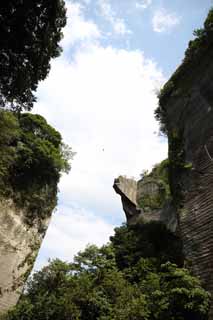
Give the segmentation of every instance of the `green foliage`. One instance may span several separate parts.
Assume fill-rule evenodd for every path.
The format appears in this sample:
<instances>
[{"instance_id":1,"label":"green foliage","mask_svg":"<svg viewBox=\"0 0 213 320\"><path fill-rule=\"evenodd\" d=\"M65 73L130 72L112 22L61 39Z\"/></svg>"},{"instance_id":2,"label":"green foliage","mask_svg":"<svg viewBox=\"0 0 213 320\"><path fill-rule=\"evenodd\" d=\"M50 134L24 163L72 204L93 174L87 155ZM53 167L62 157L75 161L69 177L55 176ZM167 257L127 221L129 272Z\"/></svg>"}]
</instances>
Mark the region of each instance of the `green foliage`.
<instances>
[{"instance_id":1,"label":"green foliage","mask_svg":"<svg viewBox=\"0 0 213 320\"><path fill-rule=\"evenodd\" d=\"M141 282L142 290L147 293L149 297L148 304L150 312L150 319L175 320L208 319L209 300L210 296L206 291L201 288L199 280L191 275L187 269L179 268L174 264L168 263L161 265L159 272L150 272Z\"/></svg>"},{"instance_id":2,"label":"green foliage","mask_svg":"<svg viewBox=\"0 0 213 320\"><path fill-rule=\"evenodd\" d=\"M1 71L0 84L0 107L8 106L13 109L19 110L23 109L30 110L33 104L36 99L33 93L37 88L38 82L45 79L50 69L50 59L59 56L61 50L59 43L62 37L62 29L66 23L66 15L65 4L63 0L53 0L49 1L39 0L15 0L11 1L5 0L1 0L0 5L0 67Z\"/></svg>"},{"instance_id":3,"label":"green foliage","mask_svg":"<svg viewBox=\"0 0 213 320\"><path fill-rule=\"evenodd\" d=\"M178 208L182 207L184 196L184 188L183 177L185 178L189 175L193 165L191 162L187 162L185 156L184 141L182 132L181 128L175 129L175 128L169 132L169 157L170 161L169 166L169 175L173 204Z\"/></svg>"},{"instance_id":4,"label":"green foliage","mask_svg":"<svg viewBox=\"0 0 213 320\"><path fill-rule=\"evenodd\" d=\"M179 207L182 205L184 189L183 191L183 185L181 181L181 177L184 176L186 177L190 172L194 165L190 162L187 162L185 158L184 143L181 131L179 127L178 129L174 129L169 132L169 159L165 159L160 163L155 165L150 173L147 172L142 174L142 181L147 182L155 182L158 186L159 192L155 194L149 193L142 195L138 205L145 211L149 211L153 209L159 209L163 207L167 203L172 201L172 203L175 207Z\"/></svg>"},{"instance_id":5,"label":"green foliage","mask_svg":"<svg viewBox=\"0 0 213 320\"><path fill-rule=\"evenodd\" d=\"M160 180L164 182L164 183L168 185L169 181L168 175L169 165L169 159L166 159L160 162L160 163L155 165L152 170L149 176L158 180Z\"/></svg>"},{"instance_id":6,"label":"green foliage","mask_svg":"<svg viewBox=\"0 0 213 320\"><path fill-rule=\"evenodd\" d=\"M158 192L155 194L150 193L144 194L141 195L141 199L139 201L139 206L145 210L143 211L162 208L169 199L170 201L170 196L169 175L169 161L170 160L166 159L160 163L155 165L150 173L149 174L146 170L141 174L142 182L145 186L146 183L156 183L158 187Z\"/></svg>"},{"instance_id":7,"label":"green foliage","mask_svg":"<svg viewBox=\"0 0 213 320\"><path fill-rule=\"evenodd\" d=\"M202 29L195 30L194 32L195 40L190 41L187 49L182 63L169 80L160 91L158 96L159 100L159 104L157 109L155 111L155 115L156 119L160 122L160 128L162 133L168 134L168 127L166 111L166 105L168 100L171 95L174 96L179 94L180 87L184 88L186 80L185 80L187 72L188 76L196 66L206 51L212 46L213 42L213 7L209 12L203 27Z\"/></svg>"},{"instance_id":8,"label":"green foliage","mask_svg":"<svg viewBox=\"0 0 213 320\"><path fill-rule=\"evenodd\" d=\"M140 200L138 204L140 208L142 208L145 212L149 212L152 210L158 209L162 208L165 203L164 188L162 188L162 193L158 192L160 193L156 195L147 194L143 196L141 200Z\"/></svg>"},{"instance_id":9,"label":"green foliage","mask_svg":"<svg viewBox=\"0 0 213 320\"><path fill-rule=\"evenodd\" d=\"M45 216L51 212L56 204L57 183L62 172L67 172L70 168L69 160L73 155L72 151L67 146L63 144L61 136L55 129L50 126L42 116L26 113L18 115L12 112L0 110L0 123L1 127L0 140L1 153L0 168L0 195L6 197L10 197L20 206L26 208L31 215L28 220L33 224L33 217L40 216Z\"/></svg>"},{"instance_id":10,"label":"green foliage","mask_svg":"<svg viewBox=\"0 0 213 320\"><path fill-rule=\"evenodd\" d=\"M93 245L90 245L86 247L86 248L83 252L79 252L77 256L74 257L74 261L72 265L74 269L75 270L79 272L85 271L86 272L91 273L102 270L104 268L110 269L114 269L116 267L114 251L112 245L101 246L100 250L97 246Z\"/></svg>"},{"instance_id":11,"label":"green foliage","mask_svg":"<svg viewBox=\"0 0 213 320\"><path fill-rule=\"evenodd\" d=\"M66 159L63 158L61 150L62 146L62 139L60 133L50 126L42 116L25 113L20 115L19 119L19 123L21 131L21 137L17 144L17 152L18 156L13 168L16 173L15 182L20 188L24 188L34 180L38 183L51 184L52 181L58 181L61 171L65 171L67 167Z\"/></svg>"},{"instance_id":12,"label":"green foliage","mask_svg":"<svg viewBox=\"0 0 213 320\"><path fill-rule=\"evenodd\" d=\"M140 223L129 226L124 225L120 227L115 229L115 235L110 238L114 248L115 253L115 257L118 268L121 270L135 266L141 258L156 258L156 264L159 265L168 261L175 263L179 266L183 265L182 243L178 236L177 236L167 229L165 225L159 222L151 222L146 224Z\"/></svg>"},{"instance_id":13,"label":"green foliage","mask_svg":"<svg viewBox=\"0 0 213 320\"><path fill-rule=\"evenodd\" d=\"M69 320L170 320L206 320L209 307L209 294L201 286L199 280L193 277L188 270L180 268L170 262L157 266L156 259L140 258L136 264L129 265L131 269L120 270L116 264L116 256L113 244L109 244L98 249L95 245L87 247L85 251L79 253L75 258L73 263L64 263L59 260L55 260L38 272L29 280L28 285L18 305L5 316L3 320L39 320L46 319Z\"/></svg>"},{"instance_id":14,"label":"green foliage","mask_svg":"<svg viewBox=\"0 0 213 320\"><path fill-rule=\"evenodd\" d=\"M12 112L4 111L6 112L0 111L0 148L1 152L0 163L0 188L3 189L5 185L7 174L10 167L14 161L16 157L15 145L15 141L19 138L20 132L17 118L13 116Z\"/></svg>"},{"instance_id":15,"label":"green foliage","mask_svg":"<svg viewBox=\"0 0 213 320\"><path fill-rule=\"evenodd\" d=\"M184 169L189 169L189 170L193 168L193 166L191 162L186 163L184 165Z\"/></svg>"}]
</instances>

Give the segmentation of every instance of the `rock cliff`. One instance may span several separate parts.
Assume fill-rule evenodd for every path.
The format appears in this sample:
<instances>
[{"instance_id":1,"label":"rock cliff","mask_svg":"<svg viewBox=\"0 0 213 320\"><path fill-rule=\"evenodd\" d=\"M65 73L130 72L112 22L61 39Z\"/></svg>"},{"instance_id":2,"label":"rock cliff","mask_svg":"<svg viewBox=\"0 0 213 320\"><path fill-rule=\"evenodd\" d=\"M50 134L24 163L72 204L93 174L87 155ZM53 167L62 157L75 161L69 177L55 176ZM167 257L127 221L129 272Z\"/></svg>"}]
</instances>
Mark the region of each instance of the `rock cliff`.
<instances>
[{"instance_id":1,"label":"rock cliff","mask_svg":"<svg viewBox=\"0 0 213 320\"><path fill-rule=\"evenodd\" d=\"M159 107L157 112L161 117L161 121L167 133L169 142L170 178L170 183L173 200L175 206L178 214L179 226L183 243L185 256L195 275L200 277L205 288L213 294L213 179L213 66L213 22L213 12L211 9L200 35L189 46L183 63L165 86L160 96ZM213 305L212 305L209 319L213 319Z\"/></svg>"},{"instance_id":2,"label":"rock cliff","mask_svg":"<svg viewBox=\"0 0 213 320\"><path fill-rule=\"evenodd\" d=\"M168 99L165 105L166 114L168 123L169 151L171 162L171 182L174 198L177 204L179 224L184 246L186 256L192 266L194 273L202 279L204 287L213 293L213 189L213 81L213 46L206 53L196 66L196 68L185 74L184 81L180 81L177 85L176 90ZM211 310L211 315L210 319L213 319L213 310ZM178 164L181 160L182 164Z\"/></svg>"},{"instance_id":3,"label":"rock cliff","mask_svg":"<svg viewBox=\"0 0 213 320\"><path fill-rule=\"evenodd\" d=\"M66 147L63 143L60 133L50 126L42 116L25 113L18 114L7 110L0 110L0 219L0 313L15 305L22 291L24 283L32 269L37 253L46 230L53 210L57 203L57 186L61 172L70 170L68 162L70 151L64 152Z\"/></svg>"},{"instance_id":4,"label":"rock cliff","mask_svg":"<svg viewBox=\"0 0 213 320\"><path fill-rule=\"evenodd\" d=\"M1 199L0 202L0 277L0 312L3 312L12 306L16 304L22 291L25 282L32 269L33 265L35 259L49 221L49 218L41 220L34 220L33 225L29 226L25 221L26 212L24 210L17 207L12 200Z\"/></svg>"},{"instance_id":5,"label":"rock cliff","mask_svg":"<svg viewBox=\"0 0 213 320\"><path fill-rule=\"evenodd\" d=\"M213 176L213 58L213 10L210 10L209 14L204 24L204 28L197 31L195 39L189 43L189 47L186 52L183 62L161 91L159 98L159 106L156 112L156 117L160 122L162 131L167 134L169 145L169 182L171 193L171 202L173 206L173 212L177 213L178 227L183 243L184 252L188 266L192 269L193 273L201 279L204 287L213 295ZM209 319L213 320L213 302L210 311ZM125 208L125 197L122 193L122 190L119 190ZM143 217L143 211L139 213ZM160 211L158 216L160 220Z\"/></svg>"},{"instance_id":6,"label":"rock cliff","mask_svg":"<svg viewBox=\"0 0 213 320\"><path fill-rule=\"evenodd\" d=\"M153 221L161 221L166 224L171 231L175 231L177 226L177 220L175 211L171 202L169 199L163 199L163 202L159 201L161 194L161 183L155 179L150 177L147 177L138 181L121 176L119 176L114 182L113 188L121 197L122 204L126 217L128 224L134 224L140 221L146 222Z\"/></svg>"}]
</instances>

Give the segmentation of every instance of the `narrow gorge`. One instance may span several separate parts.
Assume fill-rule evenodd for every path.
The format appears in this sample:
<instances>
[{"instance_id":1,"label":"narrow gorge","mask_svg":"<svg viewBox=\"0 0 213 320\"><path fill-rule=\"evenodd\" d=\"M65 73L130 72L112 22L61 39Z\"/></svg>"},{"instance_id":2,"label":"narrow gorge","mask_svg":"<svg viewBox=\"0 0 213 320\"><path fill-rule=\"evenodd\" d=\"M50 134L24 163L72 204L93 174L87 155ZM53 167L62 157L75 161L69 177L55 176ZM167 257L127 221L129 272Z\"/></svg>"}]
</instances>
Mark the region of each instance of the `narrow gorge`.
<instances>
[{"instance_id":1,"label":"narrow gorge","mask_svg":"<svg viewBox=\"0 0 213 320\"><path fill-rule=\"evenodd\" d=\"M210 10L203 28L196 30L183 59L182 63L158 94L159 101L155 116L160 126L160 130L168 139L168 158L153 167L151 172L144 172L138 181L121 176L115 179L113 186L116 193L120 196L127 223L115 229L115 233L107 244L99 248L95 245L86 246L85 251L80 251L69 264L56 259L28 281L28 291L24 288L49 225L52 214L57 204L58 184L62 173L68 173L70 169L70 161L74 155L70 147L64 144L61 134L50 125L42 116L29 112L36 100L33 93L36 89L39 81L44 80L50 69L50 59L59 56L61 49L58 44L62 38L61 30L66 24L65 2L61 0L45 3L30 3L25 0L25 7L22 0L17 7L8 6L5 12L5 20L20 10L21 14L17 14L13 29L14 34L6 48L0 48L0 62L4 68L5 73L0 79L0 213L0 315L10 320L23 319L55 319L96 320L163 319L208 319L209 299L211 299L209 320L213 320L213 296L213 101L213 9ZM13 47L16 30L24 9L27 22L33 30L23 29L19 36L23 37L23 32L31 36L23 38L30 42L24 43L22 48ZM2 38L7 39L11 29L11 25L3 34ZM29 69L20 69L16 66L24 66L29 58ZM31 54L26 50L34 49L34 45L39 45ZM40 23L41 31L36 24L40 18ZM23 51L23 56L18 54Z\"/></svg>"}]
</instances>

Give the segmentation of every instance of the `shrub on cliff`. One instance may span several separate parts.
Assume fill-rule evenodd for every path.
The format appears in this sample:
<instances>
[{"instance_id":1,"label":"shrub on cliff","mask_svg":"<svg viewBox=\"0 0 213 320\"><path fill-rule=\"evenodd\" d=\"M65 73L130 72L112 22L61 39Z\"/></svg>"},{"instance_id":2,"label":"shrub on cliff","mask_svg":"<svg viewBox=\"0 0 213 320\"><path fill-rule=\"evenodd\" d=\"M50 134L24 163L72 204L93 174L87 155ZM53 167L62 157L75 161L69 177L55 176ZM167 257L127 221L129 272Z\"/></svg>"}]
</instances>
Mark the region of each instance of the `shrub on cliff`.
<instances>
[{"instance_id":1,"label":"shrub on cliff","mask_svg":"<svg viewBox=\"0 0 213 320\"><path fill-rule=\"evenodd\" d=\"M18 110L24 109L29 110L32 108L33 104L36 99L33 93L37 88L38 82L45 79L50 69L50 59L56 57L60 54L61 50L59 43L62 37L61 29L66 25L66 15L65 4L63 0L53 0L49 1L43 0L0 0L0 68L1 72L0 81L0 107L9 107Z\"/></svg>"},{"instance_id":2,"label":"shrub on cliff","mask_svg":"<svg viewBox=\"0 0 213 320\"><path fill-rule=\"evenodd\" d=\"M156 120L160 122L160 129L163 134L168 134L168 125L166 109L166 105L168 100L171 95L175 96L176 95L186 96L187 91L190 91L190 86L187 90L187 78L191 76L192 72L197 66L207 50L213 45L213 8L211 8L205 21L203 28L194 31L194 39L190 41L187 49L185 52L185 56L181 64L169 80L163 87L160 91L158 95L159 100L159 104L155 111L155 116ZM182 93L186 90L185 94Z\"/></svg>"},{"instance_id":3,"label":"shrub on cliff","mask_svg":"<svg viewBox=\"0 0 213 320\"><path fill-rule=\"evenodd\" d=\"M153 184L157 187L158 191L153 193L149 191L145 192L143 191L138 202L138 206L144 210L145 212L150 211L157 209L163 208L171 199L171 196L169 182L169 161L170 160L166 159L161 162L155 165L150 173L147 172L149 171L143 171L141 174L141 179L139 182L139 190L142 184L145 188L147 184Z\"/></svg>"},{"instance_id":4,"label":"shrub on cliff","mask_svg":"<svg viewBox=\"0 0 213 320\"><path fill-rule=\"evenodd\" d=\"M64 145L60 133L50 126L42 116L26 113L18 115L12 112L0 110L0 122L1 126L0 141L1 154L0 167L0 194L6 197L11 197L15 201L17 205L27 208L32 215L40 215L50 214L56 203L57 184L62 172L68 172L70 168L69 160L73 157L73 153L70 148Z\"/></svg>"}]
</instances>

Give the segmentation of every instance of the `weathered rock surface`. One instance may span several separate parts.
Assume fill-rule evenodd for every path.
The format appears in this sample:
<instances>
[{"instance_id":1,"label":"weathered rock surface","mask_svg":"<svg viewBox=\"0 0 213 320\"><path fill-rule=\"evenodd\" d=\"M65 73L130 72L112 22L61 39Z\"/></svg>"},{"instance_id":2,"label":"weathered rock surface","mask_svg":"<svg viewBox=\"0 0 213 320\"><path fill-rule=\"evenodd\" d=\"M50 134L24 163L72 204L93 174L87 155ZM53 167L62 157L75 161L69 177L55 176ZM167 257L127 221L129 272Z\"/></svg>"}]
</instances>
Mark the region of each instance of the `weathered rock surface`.
<instances>
[{"instance_id":1,"label":"weathered rock surface","mask_svg":"<svg viewBox=\"0 0 213 320\"><path fill-rule=\"evenodd\" d=\"M133 179L129 179L122 176L120 176L116 179L115 179L113 187L117 194L118 193L121 197L122 205L126 216L127 222L131 224L132 220L134 221L139 219L141 216L141 210L142 209L138 208L136 199L137 195L137 182Z\"/></svg>"},{"instance_id":2,"label":"weathered rock surface","mask_svg":"<svg viewBox=\"0 0 213 320\"><path fill-rule=\"evenodd\" d=\"M49 222L49 218L37 221L35 218L31 227L25 223L25 213L22 209L18 209L14 204L12 200L7 200L1 199L0 202L0 277L0 312L4 312L16 304L23 289L23 286L31 270L46 229Z\"/></svg>"},{"instance_id":3,"label":"weathered rock surface","mask_svg":"<svg viewBox=\"0 0 213 320\"><path fill-rule=\"evenodd\" d=\"M158 208L142 208L140 203L143 203L143 199L148 195L154 196L158 196L159 190L158 183L154 180L149 179L144 181L145 180L139 180L138 182L133 179L129 179L120 175L114 182L113 188L121 197L122 204L126 217L128 224L134 224L139 221L143 221L144 223L152 221L161 221L166 224L171 231L175 231L177 226L176 212L168 200L162 207Z\"/></svg>"},{"instance_id":4,"label":"weathered rock surface","mask_svg":"<svg viewBox=\"0 0 213 320\"><path fill-rule=\"evenodd\" d=\"M194 274L200 277L205 288L213 294L213 58L213 49L211 45L204 53L202 57L193 68L191 68L181 76L174 89L163 106L166 113L168 135L169 139L169 157L171 161L171 184L173 195L176 200L179 220L179 224L184 247L185 254L191 265ZM178 168L177 162L179 161L180 153L186 165ZM210 312L210 319L213 319L213 305ZM176 199L177 193L180 193L180 198Z\"/></svg>"}]
</instances>

